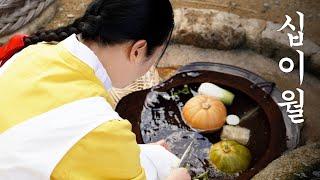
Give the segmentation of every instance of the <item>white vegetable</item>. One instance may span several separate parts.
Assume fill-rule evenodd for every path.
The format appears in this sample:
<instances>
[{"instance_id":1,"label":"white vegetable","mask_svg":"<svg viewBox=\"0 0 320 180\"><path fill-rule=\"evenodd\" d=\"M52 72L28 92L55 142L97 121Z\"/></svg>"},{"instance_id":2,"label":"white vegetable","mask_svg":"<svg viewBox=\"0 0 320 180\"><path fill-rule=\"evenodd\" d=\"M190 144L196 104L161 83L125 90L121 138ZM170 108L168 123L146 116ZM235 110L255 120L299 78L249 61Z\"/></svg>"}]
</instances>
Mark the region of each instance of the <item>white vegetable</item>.
<instances>
[{"instance_id":1,"label":"white vegetable","mask_svg":"<svg viewBox=\"0 0 320 180\"><path fill-rule=\"evenodd\" d=\"M224 140L232 140L236 141L241 144L245 145L249 142L250 136L250 131L249 129L237 126L235 126L225 125L221 134L221 139Z\"/></svg>"},{"instance_id":2,"label":"white vegetable","mask_svg":"<svg viewBox=\"0 0 320 180\"><path fill-rule=\"evenodd\" d=\"M223 103L227 105L231 105L233 101L235 96L230 92L211 83L202 83L199 88L198 91L199 94L215 97L216 98L223 102Z\"/></svg>"},{"instance_id":3,"label":"white vegetable","mask_svg":"<svg viewBox=\"0 0 320 180\"><path fill-rule=\"evenodd\" d=\"M235 126L239 124L240 122L240 118L238 116L234 115L229 115L228 117L227 115L226 121L228 125L232 125Z\"/></svg>"}]
</instances>

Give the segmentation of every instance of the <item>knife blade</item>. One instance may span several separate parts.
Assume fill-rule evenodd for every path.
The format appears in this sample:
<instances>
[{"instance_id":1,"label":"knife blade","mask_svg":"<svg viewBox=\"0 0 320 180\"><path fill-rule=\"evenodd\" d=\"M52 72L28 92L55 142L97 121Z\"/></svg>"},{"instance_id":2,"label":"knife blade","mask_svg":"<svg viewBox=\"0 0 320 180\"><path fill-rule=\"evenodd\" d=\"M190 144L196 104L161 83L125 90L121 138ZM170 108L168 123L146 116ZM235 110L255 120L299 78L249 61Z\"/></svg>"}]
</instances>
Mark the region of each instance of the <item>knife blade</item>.
<instances>
[{"instance_id":1,"label":"knife blade","mask_svg":"<svg viewBox=\"0 0 320 180\"><path fill-rule=\"evenodd\" d=\"M186 150L181 157L180 162L178 167L181 167L182 165L183 160L185 159L191 150L192 145L194 144L194 140L193 139L189 145Z\"/></svg>"}]
</instances>

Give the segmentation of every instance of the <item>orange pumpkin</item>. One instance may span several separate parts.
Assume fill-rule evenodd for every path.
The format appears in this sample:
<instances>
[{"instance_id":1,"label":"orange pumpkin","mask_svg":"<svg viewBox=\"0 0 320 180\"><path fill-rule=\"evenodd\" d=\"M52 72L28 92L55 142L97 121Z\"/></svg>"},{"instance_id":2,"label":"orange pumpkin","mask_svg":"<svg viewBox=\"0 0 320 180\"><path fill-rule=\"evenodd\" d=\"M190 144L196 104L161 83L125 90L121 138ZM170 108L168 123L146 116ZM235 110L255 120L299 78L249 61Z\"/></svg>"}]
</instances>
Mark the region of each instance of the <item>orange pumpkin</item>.
<instances>
[{"instance_id":1,"label":"orange pumpkin","mask_svg":"<svg viewBox=\"0 0 320 180\"><path fill-rule=\"evenodd\" d=\"M220 101L212 97L203 95L197 95L188 101L183 108L183 116L186 123L186 124L195 129L201 131L214 131L219 129L225 124L226 120L227 113L225 105Z\"/></svg>"}]
</instances>

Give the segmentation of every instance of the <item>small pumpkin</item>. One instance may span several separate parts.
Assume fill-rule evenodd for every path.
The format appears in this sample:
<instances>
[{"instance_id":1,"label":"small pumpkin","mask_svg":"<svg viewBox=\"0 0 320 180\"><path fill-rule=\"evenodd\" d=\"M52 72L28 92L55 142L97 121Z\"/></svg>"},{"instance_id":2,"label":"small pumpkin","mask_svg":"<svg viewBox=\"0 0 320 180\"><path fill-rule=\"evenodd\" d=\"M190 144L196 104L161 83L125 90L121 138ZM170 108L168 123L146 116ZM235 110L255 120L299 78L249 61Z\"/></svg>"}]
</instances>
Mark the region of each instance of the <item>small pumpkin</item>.
<instances>
[{"instance_id":1,"label":"small pumpkin","mask_svg":"<svg viewBox=\"0 0 320 180\"><path fill-rule=\"evenodd\" d=\"M210 161L214 167L223 172L228 173L236 173L244 171L248 169L251 161L251 155L249 149L233 140L224 140L226 141L221 141L211 146L209 154L209 157Z\"/></svg>"},{"instance_id":2,"label":"small pumpkin","mask_svg":"<svg viewBox=\"0 0 320 180\"><path fill-rule=\"evenodd\" d=\"M197 95L189 100L184 106L182 111L184 119L186 123L186 124L195 129L202 131L214 131L219 129L224 125L226 121L227 111L225 106L221 101L209 96L203 95Z\"/></svg>"}]
</instances>

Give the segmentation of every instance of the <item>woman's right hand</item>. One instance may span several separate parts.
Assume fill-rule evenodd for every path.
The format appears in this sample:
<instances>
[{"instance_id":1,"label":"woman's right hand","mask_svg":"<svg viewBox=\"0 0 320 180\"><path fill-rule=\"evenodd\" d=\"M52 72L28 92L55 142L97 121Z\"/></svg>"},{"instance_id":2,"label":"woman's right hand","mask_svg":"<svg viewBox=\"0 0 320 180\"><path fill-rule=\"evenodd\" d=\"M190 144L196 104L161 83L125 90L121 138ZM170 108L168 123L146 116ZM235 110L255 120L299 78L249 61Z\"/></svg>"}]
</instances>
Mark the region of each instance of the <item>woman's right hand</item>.
<instances>
[{"instance_id":1,"label":"woman's right hand","mask_svg":"<svg viewBox=\"0 0 320 180\"><path fill-rule=\"evenodd\" d=\"M179 168L174 170L173 170L167 179L168 180L191 180L191 176L189 174L187 169L183 168Z\"/></svg>"}]
</instances>

